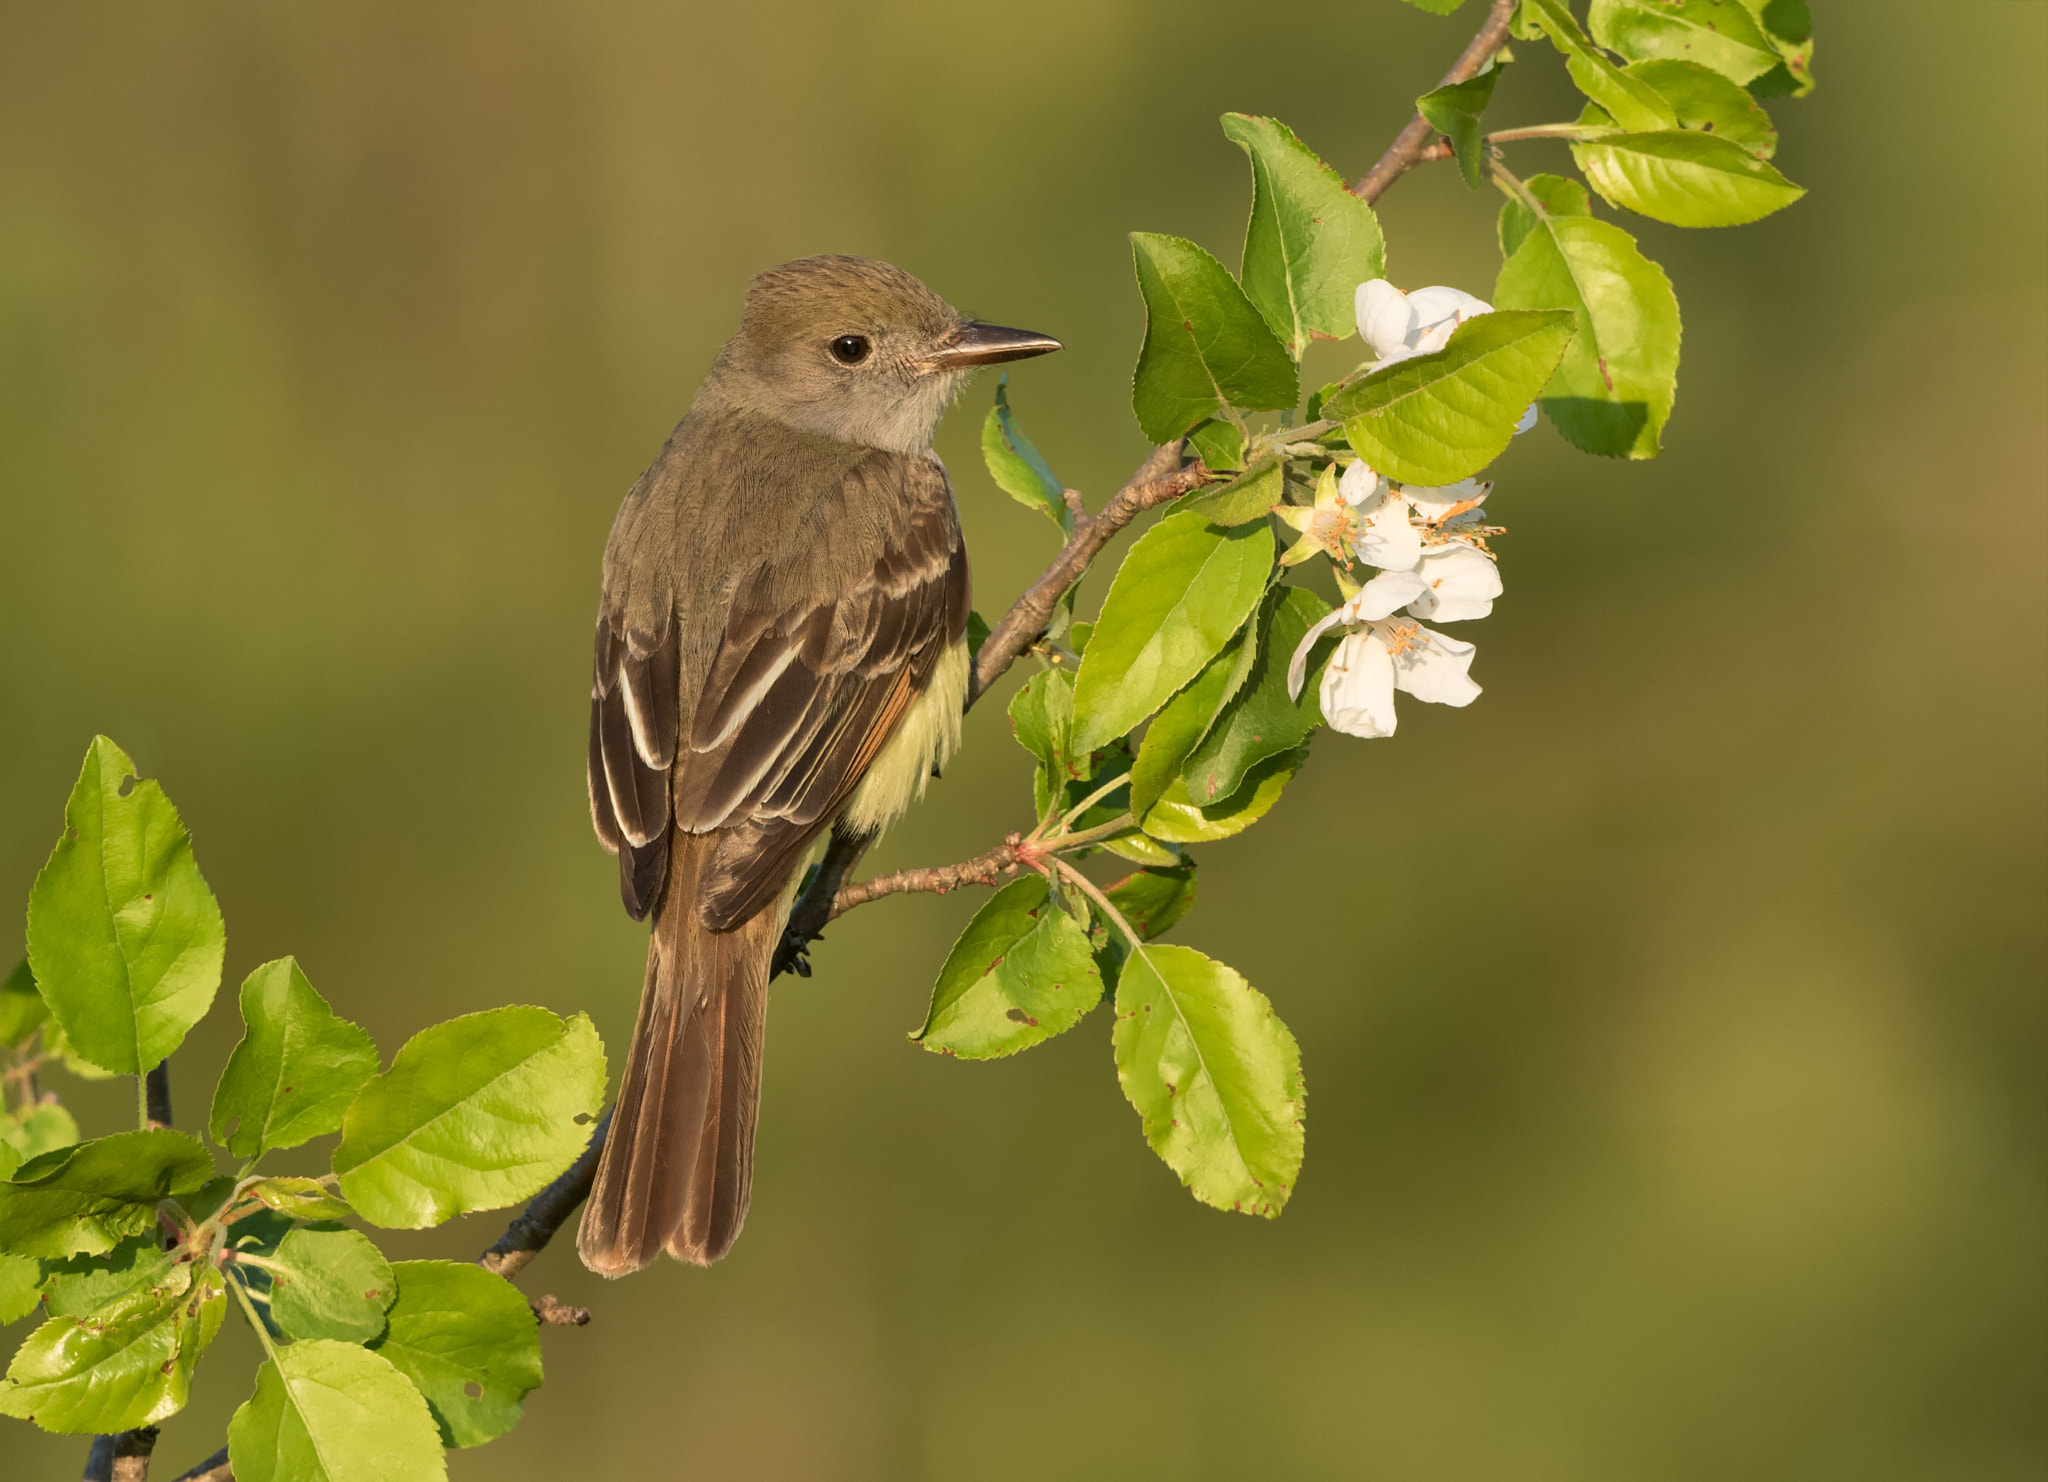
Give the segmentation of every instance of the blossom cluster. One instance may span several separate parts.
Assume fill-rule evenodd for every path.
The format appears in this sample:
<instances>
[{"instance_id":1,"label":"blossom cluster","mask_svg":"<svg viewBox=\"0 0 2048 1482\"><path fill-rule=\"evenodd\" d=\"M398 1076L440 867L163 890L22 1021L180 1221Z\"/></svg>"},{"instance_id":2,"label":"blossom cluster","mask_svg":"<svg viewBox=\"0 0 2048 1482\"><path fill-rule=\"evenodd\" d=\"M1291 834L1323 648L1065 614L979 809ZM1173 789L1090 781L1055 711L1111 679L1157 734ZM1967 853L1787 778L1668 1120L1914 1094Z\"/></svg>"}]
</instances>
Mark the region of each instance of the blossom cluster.
<instances>
[{"instance_id":1,"label":"blossom cluster","mask_svg":"<svg viewBox=\"0 0 2048 1482\"><path fill-rule=\"evenodd\" d=\"M1367 738L1394 734L1396 690L1431 703L1466 706L1482 692L1469 674L1475 646L1423 625L1485 618L1504 589L1487 538L1501 532L1486 525L1483 503L1493 484L1472 478L1443 488L1395 484L1359 460L1326 470L1313 504L1280 512L1303 536L1282 560L1291 565L1321 550L1333 556L1344 602L1310 629L1294 653L1289 670L1289 693L1299 695L1316 640L1335 627L1345 634L1323 673L1319 695L1325 721L1340 731ZM1405 295L1384 279L1361 284L1356 295L1357 329L1376 355L1375 370L1443 348L1458 323L1492 310L1490 304L1450 287L1432 286ZM1360 585L1347 572L1354 562L1375 572ZM1520 433L1534 424L1533 405L1515 429Z\"/></svg>"}]
</instances>

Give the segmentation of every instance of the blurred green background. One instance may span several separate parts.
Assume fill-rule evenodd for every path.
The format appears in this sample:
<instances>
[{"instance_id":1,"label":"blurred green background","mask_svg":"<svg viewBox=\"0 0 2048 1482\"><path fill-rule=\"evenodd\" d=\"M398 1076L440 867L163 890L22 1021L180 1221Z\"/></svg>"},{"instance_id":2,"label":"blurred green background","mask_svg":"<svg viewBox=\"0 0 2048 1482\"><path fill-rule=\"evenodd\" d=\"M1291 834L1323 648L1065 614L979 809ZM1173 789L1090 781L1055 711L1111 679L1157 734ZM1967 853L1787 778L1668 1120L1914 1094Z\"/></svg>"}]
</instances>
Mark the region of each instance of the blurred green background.
<instances>
[{"instance_id":1,"label":"blurred green background","mask_svg":"<svg viewBox=\"0 0 2048 1482\"><path fill-rule=\"evenodd\" d=\"M1675 280L1687 320L1681 399L1660 461L1611 465L1533 433L1497 465L1507 598L1473 636L1486 697L1466 712L1407 703L1392 741L1326 740L1271 822L1203 854L1205 904L1179 932L1265 988L1302 1042L1311 1097L1307 1170L1285 1218L1270 1225L1199 1208L1147 1150L1112 1075L1106 1012L1021 1060L967 1066L904 1043L970 897L883 902L833 929L813 980L777 983L752 1221L728 1262L601 1287L558 1247L527 1283L595 1309L592 1327L546 1333L550 1379L506 1441L452 1458L456 1479L642 1476L718 1479L2026 1479L2048 1467L2043 1143L2048 325L2048 6L1820 6L1816 95L1772 104L1804 202L1755 228L1699 234L1628 221ZM757 268L816 250L885 255L973 312L1063 336L1067 353L1016 369L1013 399L1058 471L1099 501L1144 453L1126 399L1142 322L1123 233L1183 232L1236 262L1249 171L1215 125L1224 109L1275 113L1355 178L1477 24L1375 0L1253 9L1212 3L369 4L15 5L0 13L0 900L23 901L90 735L113 734L181 805L229 922L229 982L286 951L389 1052L431 1020L508 1001L587 1009L622 1048L645 950L587 822L581 753L598 558L617 501L684 409ZM1027 777L995 703L974 713L966 755L874 858L880 868L962 858L1027 819ZM1494 205L1438 164L1402 180L1381 203L1395 281L1491 289ZM975 452L986 383L942 430L988 612L1048 558L1049 529L992 488ZM165 1477L212 1450L249 1385L254 1343L232 1323L160 1450ZM1570 116L1556 58L1527 44L1492 113L1503 125ZM177 1060L180 1119L194 1121L239 1029L227 996ZM6 1477L75 1477L84 1443L8 1425ZM398 1254L473 1254L501 1220L393 1239ZM130 1091L62 1082L93 1132L127 1117ZM1524 172L1567 165L1561 145L1514 152Z\"/></svg>"}]
</instances>

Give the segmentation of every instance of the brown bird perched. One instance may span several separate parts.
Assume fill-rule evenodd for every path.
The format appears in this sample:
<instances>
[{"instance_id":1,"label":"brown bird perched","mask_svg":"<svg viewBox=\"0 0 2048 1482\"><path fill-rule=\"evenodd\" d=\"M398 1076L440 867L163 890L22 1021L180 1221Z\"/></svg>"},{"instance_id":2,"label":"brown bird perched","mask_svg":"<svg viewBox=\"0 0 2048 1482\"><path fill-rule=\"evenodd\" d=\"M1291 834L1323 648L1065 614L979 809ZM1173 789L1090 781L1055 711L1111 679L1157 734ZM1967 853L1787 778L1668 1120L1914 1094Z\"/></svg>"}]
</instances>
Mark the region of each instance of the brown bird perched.
<instances>
[{"instance_id":1,"label":"brown bird perched","mask_svg":"<svg viewBox=\"0 0 2048 1482\"><path fill-rule=\"evenodd\" d=\"M587 777L596 833L617 856L626 911L654 922L639 1010L608 1137L577 1243L586 1266L609 1277L643 1268L661 1251L704 1265L727 1252L747 1213L760 1083L767 984L802 861L825 829L871 838L906 809L957 745L968 682L969 569L948 480L930 444L938 418L972 368L1058 350L1056 339L964 318L912 276L875 259L822 255L786 263L753 279L741 323L659 457L625 497L604 552Z\"/></svg>"}]
</instances>

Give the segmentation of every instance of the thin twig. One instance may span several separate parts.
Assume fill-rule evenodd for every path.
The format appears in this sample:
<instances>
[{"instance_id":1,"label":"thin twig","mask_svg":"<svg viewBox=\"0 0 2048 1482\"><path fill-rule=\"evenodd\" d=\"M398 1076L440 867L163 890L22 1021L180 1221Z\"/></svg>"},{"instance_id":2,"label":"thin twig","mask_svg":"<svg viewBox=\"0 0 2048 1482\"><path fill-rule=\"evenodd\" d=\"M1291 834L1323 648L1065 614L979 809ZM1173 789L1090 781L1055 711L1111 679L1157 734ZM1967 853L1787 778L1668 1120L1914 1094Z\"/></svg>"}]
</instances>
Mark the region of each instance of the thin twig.
<instances>
[{"instance_id":1,"label":"thin twig","mask_svg":"<svg viewBox=\"0 0 2048 1482\"><path fill-rule=\"evenodd\" d=\"M1434 129L1418 111L1379 160L1351 189L1369 203L1374 202L1407 170L1424 159L1449 157L1448 147L1442 154L1432 154ZM1506 42L1518 0L1493 0L1487 19L1439 85L1447 86L1472 79Z\"/></svg>"},{"instance_id":2,"label":"thin twig","mask_svg":"<svg viewBox=\"0 0 2048 1482\"><path fill-rule=\"evenodd\" d=\"M1013 830L1001 845L984 854L954 865L899 871L842 888L834 898L831 914L833 918L859 905L887 895L915 892L943 894L970 884L994 885L1000 876L1014 874L1022 861L1023 835Z\"/></svg>"},{"instance_id":3,"label":"thin twig","mask_svg":"<svg viewBox=\"0 0 2048 1482\"><path fill-rule=\"evenodd\" d=\"M224 1445L218 1451L175 1479L174 1482L234 1482L234 1475L228 1459L228 1450Z\"/></svg>"},{"instance_id":4,"label":"thin twig","mask_svg":"<svg viewBox=\"0 0 2048 1482\"><path fill-rule=\"evenodd\" d=\"M569 1168L533 1199L492 1246L478 1258L478 1265L509 1279L520 1273L549 1242L589 1194L611 1119L609 1110L597 1121L585 1150Z\"/></svg>"},{"instance_id":5,"label":"thin twig","mask_svg":"<svg viewBox=\"0 0 2048 1482\"><path fill-rule=\"evenodd\" d=\"M970 707L1043 632L1062 596L1083 576L1092 561L1110 539L1144 511L1182 495L1210 479L1210 472L1199 463L1181 467L1179 441L1157 448L1133 477L1095 517L1076 516L1075 530L1046 572L1012 604L979 649L967 703Z\"/></svg>"},{"instance_id":6,"label":"thin twig","mask_svg":"<svg viewBox=\"0 0 2048 1482\"><path fill-rule=\"evenodd\" d=\"M169 1128L172 1124L172 1106L167 1059L148 1072L145 1082L145 1096L146 1118L152 1128Z\"/></svg>"}]
</instances>

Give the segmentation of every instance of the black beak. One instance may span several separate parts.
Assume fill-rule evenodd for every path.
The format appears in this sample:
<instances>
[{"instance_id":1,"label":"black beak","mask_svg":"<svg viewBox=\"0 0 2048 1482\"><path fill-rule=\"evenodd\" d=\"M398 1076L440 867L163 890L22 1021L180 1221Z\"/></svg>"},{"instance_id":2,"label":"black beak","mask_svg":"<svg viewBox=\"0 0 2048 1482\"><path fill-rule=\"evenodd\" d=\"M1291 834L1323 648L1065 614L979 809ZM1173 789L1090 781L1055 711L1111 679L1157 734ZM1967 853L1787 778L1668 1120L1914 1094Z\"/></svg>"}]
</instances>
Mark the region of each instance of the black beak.
<instances>
[{"instance_id":1,"label":"black beak","mask_svg":"<svg viewBox=\"0 0 2048 1482\"><path fill-rule=\"evenodd\" d=\"M962 324L952 342L939 350L931 359L937 368L962 369L1028 358L1062 349L1061 341L1038 333L968 320Z\"/></svg>"}]
</instances>

